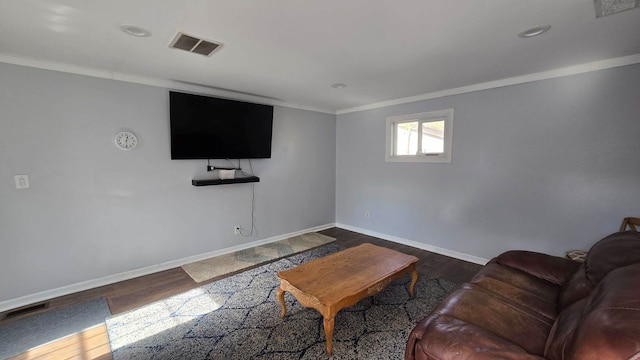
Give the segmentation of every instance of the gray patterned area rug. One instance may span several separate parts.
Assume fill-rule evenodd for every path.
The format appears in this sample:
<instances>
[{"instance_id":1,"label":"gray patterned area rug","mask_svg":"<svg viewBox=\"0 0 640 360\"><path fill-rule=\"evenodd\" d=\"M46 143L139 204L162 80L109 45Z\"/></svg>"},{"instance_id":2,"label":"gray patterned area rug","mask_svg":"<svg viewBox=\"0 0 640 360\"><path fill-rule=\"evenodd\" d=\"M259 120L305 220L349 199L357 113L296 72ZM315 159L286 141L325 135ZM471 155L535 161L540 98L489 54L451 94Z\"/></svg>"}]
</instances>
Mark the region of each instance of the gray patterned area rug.
<instances>
[{"instance_id":1,"label":"gray patterned area rug","mask_svg":"<svg viewBox=\"0 0 640 360\"><path fill-rule=\"evenodd\" d=\"M279 316L281 309L276 297L279 281L276 276L278 272L295 267L303 263L345 249L335 244L325 246L262 266L111 318L106 321L114 360L131 359L326 359L322 316L315 310L302 308L291 294L286 294L287 315L283 319ZM410 275L392 282L381 294L363 300L355 306L341 310L335 317L333 359L402 359L408 335L417 322L436 306L457 285L444 280L419 278L416 288L416 297L410 298L408 292Z\"/></svg>"},{"instance_id":2,"label":"gray patterned area rug","mask_svg":"<svg viewBox=\"0 0 640 360\"><path fill-rule=\"evenodd\" d=\"M188 264L182 266L183 270L192 278L197 282L202 282L223 275L231 273L253 266L321 246L334 241L336 239L319 233L311 232L274 242L250 248L215 257Z\"/></svg>"}]
</instances>

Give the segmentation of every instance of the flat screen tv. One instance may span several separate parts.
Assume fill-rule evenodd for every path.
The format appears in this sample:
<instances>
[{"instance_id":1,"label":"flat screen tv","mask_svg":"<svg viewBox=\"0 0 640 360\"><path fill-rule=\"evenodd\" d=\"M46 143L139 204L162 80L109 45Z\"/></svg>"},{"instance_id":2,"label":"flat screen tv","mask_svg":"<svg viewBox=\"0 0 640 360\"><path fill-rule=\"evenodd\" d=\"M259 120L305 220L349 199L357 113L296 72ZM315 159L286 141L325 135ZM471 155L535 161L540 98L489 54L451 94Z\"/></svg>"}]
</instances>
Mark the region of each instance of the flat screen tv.
<instances>
[{"instance_id":1,"label":"flat screen tv","mask_svg":"<svg viewBox=\"0 0 640 360\"><path fill-rule=\"evenodd\" d=\"M273 106L264 105L170 91L170 113L171 159L236 159L271 158L271 152L273 115Z\"/></svg>"}]
</instances>

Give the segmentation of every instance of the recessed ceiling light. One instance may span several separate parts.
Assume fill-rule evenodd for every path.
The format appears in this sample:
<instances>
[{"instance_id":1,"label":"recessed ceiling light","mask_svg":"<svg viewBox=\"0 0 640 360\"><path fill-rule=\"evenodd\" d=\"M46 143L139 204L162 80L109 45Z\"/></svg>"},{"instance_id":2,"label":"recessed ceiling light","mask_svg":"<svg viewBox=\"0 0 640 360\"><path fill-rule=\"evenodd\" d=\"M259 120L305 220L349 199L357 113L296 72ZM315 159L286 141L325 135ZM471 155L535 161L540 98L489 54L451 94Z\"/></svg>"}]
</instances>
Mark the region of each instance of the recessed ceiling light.
<instances>
[{"instance_id":1,"label":"recessed ceiling light","mask_svg":"<svg viewBox=\"0 0 640 360\"><path fill-rule=\"evenodd\" d=\"M133 36L142 37L147 37L151 36L151 32L143 28L134 25L125 24L121 25L120 24L120 29L126 33Z\"/></svg>"},{"instance_id":2,"label":"recessed ceiling light","mask_svg":"<svg viewBox=\"0 0 640 360\"><path fill-rule=\"evenodd\" d=\"M518 36L522 38L528 38L540 35L548 31L551 27L552 26L546 25L544 26L540 26L525 30L519 33Z\"/></svg>"},{"instance_id":3,"label":"recessed ceiling light","mask_svg":"<svg viewBox=\"0 0 640 360\"><path fill-rule=\"evenodd\" d=\"M339 89L345 88L347 85L343 83L335 83L331 85L332 88Z\"/></svg>"}]
</instances>

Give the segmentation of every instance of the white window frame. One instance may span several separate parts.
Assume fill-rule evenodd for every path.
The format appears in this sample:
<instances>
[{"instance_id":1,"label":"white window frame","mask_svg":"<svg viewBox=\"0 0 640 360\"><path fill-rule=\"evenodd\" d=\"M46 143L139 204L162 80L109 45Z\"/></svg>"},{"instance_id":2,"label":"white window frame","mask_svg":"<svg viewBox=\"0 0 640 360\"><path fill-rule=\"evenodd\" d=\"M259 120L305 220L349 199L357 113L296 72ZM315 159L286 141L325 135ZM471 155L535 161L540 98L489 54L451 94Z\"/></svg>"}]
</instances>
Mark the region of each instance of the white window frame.
<instances>
[{"instance_id":1,"label":"white window frame","mask_svg":"<svg viewBox=\"0 0 640 360\"><path fill-rule=\"evenodd\" d=\"M416 162L439 163L451 163L452 135L454 113L454 109L447 109L420 113L403 115L388 117L386 120L386 155L385 160L388 162ZM417 121L423 123L437 121L442 121L443 119L445 123L444 130L444 151L441 153L422 153L414 155L395 155L395 145L396 139L395 128L398 123ZM418 149L422 149L419 144Z\"/></svg>"}]
</instances>

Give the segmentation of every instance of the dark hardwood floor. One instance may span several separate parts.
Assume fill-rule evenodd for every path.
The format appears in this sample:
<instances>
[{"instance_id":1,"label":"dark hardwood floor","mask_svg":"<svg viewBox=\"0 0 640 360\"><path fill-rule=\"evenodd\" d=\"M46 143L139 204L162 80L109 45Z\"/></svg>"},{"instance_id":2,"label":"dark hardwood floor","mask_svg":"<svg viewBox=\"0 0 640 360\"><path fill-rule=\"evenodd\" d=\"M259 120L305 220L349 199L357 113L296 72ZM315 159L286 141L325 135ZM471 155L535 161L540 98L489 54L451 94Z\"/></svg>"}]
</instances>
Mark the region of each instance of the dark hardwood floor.
<instances>
[{"instance_id":1,"label":"dark hardwood floor","mask_svg":"<svg viewBox=\"0 0 640 360\"><path fill-rule=\"evenodd\" d=\"M180 267L168 270L53 299L48 302L48 307L36 312L5 318L6 313L0 314L1 324L37 314L61 308L92 299L103 297L107 300L112 314L118 314L203 285L234 274L218 277L205 282L196 283ZM330 228L319 233L336 238L336 243L347 248L359 245L366 242L390 248L419 258L417 269L421 277L445 279L459 284L470 280L482 266L475 264L362 234L338 228ZM11 359L71 359L111 359L106 327L102 326L38 348Z\"/></svg>"}]
</instances>

